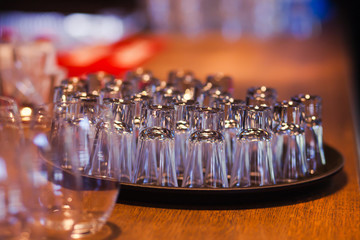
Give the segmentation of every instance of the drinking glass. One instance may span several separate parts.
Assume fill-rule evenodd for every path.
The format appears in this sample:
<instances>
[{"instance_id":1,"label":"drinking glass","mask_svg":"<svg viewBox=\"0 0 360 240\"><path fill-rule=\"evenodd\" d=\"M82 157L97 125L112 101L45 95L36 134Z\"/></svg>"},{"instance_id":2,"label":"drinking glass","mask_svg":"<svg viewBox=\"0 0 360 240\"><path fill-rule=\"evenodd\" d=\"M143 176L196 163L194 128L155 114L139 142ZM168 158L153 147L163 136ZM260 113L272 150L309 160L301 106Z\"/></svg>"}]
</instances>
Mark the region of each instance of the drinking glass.
<instances>
[{"instance_id":1,"label":"drinking glass","mask_svg":"<svg viewBox=\"0 0 360 240\"><path fill-rule=\"evenodd\" d=\"M306 150L306 155L310 174L315 174L318 170L318 168L326 164L325 156L323 146L323 138L322 115L322 98L319 96L307 94L300 94L292 98L293 101L300 102L304 104L304 126L305 130Z\"/></svg>"},{"instance_id":2,"label":"drinking glass","mask_svg":"<svg viewBox=\"0 0 360 240\"><path fill-rule=\"evenodd\" d=\"M122 97L121 90L120 92L120 87L113 87L111 88L104 88L100 90L99 99L99 103L101 106L104 102L104 99L114 98L117 99L121 99Z\"/></svg>"},{"instance_id":3,"label":"drinking glass","mask_svg":"<svg viewBox=\"0 0 360 240\"><path fill-rule=\"evenodd\" d=\"M283 101L283 102L275 104L274 111L274 119L277 119L277 124L274 128L274 145L273 149L274 157L274 166L277 179L282 182L291 182L295 181L307 175L308 170L306 158L305 133L302 127L302 118L304 111L304 104L291 101Z\"/></svg>"},{"instance_id":4,"label":"drinking glass","mask_svg":"<svg viewBox=\"0 0 360 240\"><path fill-rule=\"evenodd\" d=\"M99 106L97 102L97 97L87 96L85 97L79 97L72 101L64 103L62 107L64 107L64 112L61 113L65 115L66 120L70 123L67 127L71 128L73 133L74 141L77 147L77 152L80 163L80 167L85 168L83 167L88 166L90 160L90 156L94 143L96 132L96 128L98 123L99 111Z\"/></svg>"},{"instance_id":5,"label":"drinking glass","mask_svg":"<svg viewBox=\"0 0 360 240\"><path fill-rule=\"evenodd\" d=\"M177 101L174 103L175 115L175 157L177 177L182 180L184 171L187 164L186 161L187 145L187 141L190 135L190 112L193 111L197 107L198 103L194 101L191 100L187 101Z\"/></svg>"},{"instance_id":6,"label":"drinking glass","mask_svg":"<svg viewBox=\"0 0 360 240\"><path fill-rule=\"evenodd\" d=\"M133 124L133 129L135 142L134 149L136 151L140 132L144 129L143 123L145 122L144 119L146 119L146 110L149 105L153 104L153 98L146 94L136 94L130 98L134 102L135 106ZM137 166L136 165L135 160L136 162L136 158L132 158L134 159L133 167ZM133 153L134 155L137 153Z\"/></svg>"},{"instance_id":7,"label":"drinking glass","mask_svg":"<svg viewBox=\"0 0 360 240\"><path fill-rule=\"evenodd\" d=\"M9 98L0 96L0 176L0 239L19 239L25 236L27 213L24 204L24 197L22 193L22 183L21 179L22 175L19 171L20 164L19 166L16 153L20 151L20 145L23 140L23 134L21 126L20 117L15 101Z\"/></svg>"},{"instance_id":8,"label":"drinking glass","mask_svg":"<svg viewBox=\"0 0 360 240\"><path fill-rule=\"evenodd\" d=\"M151 71L143 69L144 68L139 68L134 71L129 71L126 75L125 80L132 83L137 93L144 91L151 95L155 92L157 87L160 86L160 82L157 78L153 77L153 75Z\"/></svg>"},{"instance_id":9,"label":"drinking glass","mask_svg":"<svg viewBox=\"0 0 360 240\"><path fill-rule=\"evenodd\" d=\"M243 110L246 106L244 101L237 99L230 98L228 99L223 99L219 98L219 99L215 101L215 106L224 110L225 117L224 124L224 133L223 133L225 141L225 150L226 162L228 178L230 179L231 174L231 170L233 166L234 161L234 157L236 146L236 139L237 135L241 132L243 123L243 118L242 114Z\"/></svg>"},{"instance_id":10,"label":"drinking glass","mask_svg":"<svg viewBox=\"0 0 360 240\"><path fill-rule=\"evenodd\" d=\"M76 162L70 159L73 154L71 148L70 143L65 134L57 136L62 139L57 141L58 145L51 145L45 133L36 133L31 139L27 139L18 156L22 165L22 170L18 173L23 175L22 187L25 200L24 205L28 214L27 221L31 239L70 239L75 225L80 220L82 213L82 202L79 190L82 188L79 173L77 170ZM62 168L62 159L67 157L66 169Z\"/></svg>"},{"instance_id":11,"label":"drinking glass","mask_svg":"<svg viewBox=\"0 0 360 240\"><path fill-rule=\"evenodd\" d=\"M265 86L260 86L262 87L252 87L247 90L246 101L247 105L251 105L256 106L264 105L268 106L272 108L276 102L277 98L277 92L274 88L270 88Z\"/></svg>"},{"instance_id":12,"label":"drinking glass","mask_svg":"<svg viewBox=\"0 0 360 240\"><path fill-rule=\"evenodd\" d=\"M182 96L181 92L171 87L169 88L165 88L155 92L153 100L154 100L154 104L163 105L171 105L174 101L178 101L181 100Z\"/></svg>"},{"instance_id":13,"label":"drinking glass","mask_svg":"<svg viewBox=\"0 0 360 240\"><path fill-rule=\"evenodd\" d=\"M155 105L151 105L146 108L146 112L144 122L144 129L140 132L138 145L137 148L136 159L137 167L135 173L135 183L153 185L177 187L178 185L176 174L174 147L175 142L174 135L174 108L169 106Z\"/></svg>"},{"instance_id":14,"label":"drinking glass","mask_svg":"<svg viewBox=\"0 0 360 240\"><path fill-rule=\"evenodd\" d=\"M194 119L193 119L191 128L193 133L190 136L188 142L187 161L187 166L184 173L182 187L190 187L188 188L197 187L228 187L227 174L225 159L225 147L224 138L222 134L224 123L224 113L222 110L213 108L197 108L193 114Z\"/></svg>"},{"instance_id":15,"label":"drinking glass","mask_svg":"<svg viewBox=\"0 0 360 240\"><path fill-rule=\"evenodd\" d=\"M244 115L244 128L238 136L233 168L231 174L230 187L238 187L261 186L275 184L275 177L271 147L273 138L271 130L271 111L269 107L259 106L247 106L244 110L243 117Z\"/></svg>"},{"instance_id":16,"label":"drinking glass","mask_svg":"<svg viewBox=\"0 0 360 240\"><path fill-rule=\"evenodd\" d=\"M222 92L224 93L228 93L231 95L233 92L233 86L234 86L232 77L226 75L223 73L220 72L207 76L207 82L213 84L211 85L220 87Z\"/></svg>"},{"instance_id":17,"label":"drinking glass","mask_svg":"<svg viewBox=\"0 0 360 240\"><path fill-rule=\"evenodd\" d=\"M84 141L79 141L80 138L87 138L89 123L81 113L90 109L79 111L79 108L85 108L84 102L80 102L79 106L74 103L59 103L43 107L41 111L35 110L37 116L34 117L35 121L32 126L38 132L32 140L37 147L39 151L25 151L24 159L31 157L37 160L32 172L32 182L36 186L37 198L28 204L35 203L35 208L30 205L34 210L37 221L33 221L40 227L40 232L45 229L46 235L59 236L56 231L61 231L68 234L73 238L82 238L100 231L110 215L117 198L119 187L118 180L101 172L92 175L88 174L90 153L83 154ZM90 149L95 149L98 143L94 140ZM43 133L39 133L42 126L46 126ZM40 184L36 183L40 179ZM54 205L54 207L46 208Z\"/></svg>"},{"instance_id":18,"label":"drinking glass","mask_svg":"<svg viewBox=\"0 0 360 240\"><path fill-rule=\"evenodd\" d=\"M115 78L116 77L112 75L103 71L97 71L99 72L90 73L86 75L87 83L88 89L87 87L87 92L93 94L98 94L100 90L101 89L108 83L113 81Z\"/></svg>"},{"instance_id":19,"label":"drinking glass","mask_svg":"<svg viewBox=\"0 0 360 240\"><path fill-rule=\"evenodd\" d=\"M174 88L178 90L182 93L182 97L184 101L191 100L196 100L198 97L200 93L202 87L202 83L197 79L195 78L193 73L189 71L178 70L174 70L169 72L168 80L167 84L170 85L174 86Z\"/></svg>"},{"instance_id":20,"label":"drinking glass","mask_svg":"<svg viewBox=\"0 0 360 240\"><path fill-rule=\"evenodd\" d=\"M87 175L99 177L104 177L104 176L117 179L121 182L132 182L132 169L134 153L134 145L133 122L134 102L120 99L104 99L104 104L102 107L102 112L99 117L99 120L96 126L96 130L94 142L90 157L90 162L84 170Z\"/></svg>"},{"instance_id":21,"label":"drinking glass","mask_svg":"<svg viewBox=\"0 0 360 240\"><path fill-rule=\"evenodd\" d=\"M198 103L199 101L199 106L204 107L212 107L214 106L214 102L219 98L221 98L222 93L221 91L221 87L213 85L214 84L207 82L203 87L197 99Z\"/></svg>"}]
</instances>

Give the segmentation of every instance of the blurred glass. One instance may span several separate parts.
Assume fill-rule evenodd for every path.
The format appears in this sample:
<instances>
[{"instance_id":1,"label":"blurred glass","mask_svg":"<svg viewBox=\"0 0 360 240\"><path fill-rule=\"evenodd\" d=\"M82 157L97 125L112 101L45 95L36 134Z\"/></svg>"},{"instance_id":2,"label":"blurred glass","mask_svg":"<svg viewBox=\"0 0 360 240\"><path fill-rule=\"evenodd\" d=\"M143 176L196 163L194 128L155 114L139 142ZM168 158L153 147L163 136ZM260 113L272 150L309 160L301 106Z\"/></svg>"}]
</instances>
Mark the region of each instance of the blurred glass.
<instances>
[{"instance_id":1,"label":"blurred glass","mask_svg":"<svg viewBox=\"0 0 360 240\"><path fill-rule=\"evenodd\" d=\"M15 102L11 99L4 97L0 97L0 177L0 239L19 239L25 236L27 213L24 204L26 202L23 194L22 187L23 181L21 172L19 170L21 166L19 163L17 154L19 151L21 142L23 141L23 137L19 113Z\"/></svg>"},{"instance_id":2,"label":"blurred glass","mask_svg":"<svg viewBox=\"0 0 360 240\"><path fill-rule=\"evenodd\" d=\"M119 185L116 178L106 172L100 172L91 175L88 171L90 164L90 153L84 155L84 146L89 146L90 150L96 148L98 143L95 139L91 141L87 140L80 140L89 138L89 121L83 119L90 118L90 114L84 115L93 109L80 101L79 103L59 103L42 106L36 109L31 126L37 133L32 140L38 149L31 148L31 143L23 155L23 159L29 158L34 159L32 170L28 173L31 177L29 182L35 187L35 194L29 204L28 209L32 212L33 222L41 237L45 230L45 236L62 238L57 231L67 234L65 238L81 238L96 233L102 228L110 214L115 203L119 189Z\"/></svg>"}]
</instances>

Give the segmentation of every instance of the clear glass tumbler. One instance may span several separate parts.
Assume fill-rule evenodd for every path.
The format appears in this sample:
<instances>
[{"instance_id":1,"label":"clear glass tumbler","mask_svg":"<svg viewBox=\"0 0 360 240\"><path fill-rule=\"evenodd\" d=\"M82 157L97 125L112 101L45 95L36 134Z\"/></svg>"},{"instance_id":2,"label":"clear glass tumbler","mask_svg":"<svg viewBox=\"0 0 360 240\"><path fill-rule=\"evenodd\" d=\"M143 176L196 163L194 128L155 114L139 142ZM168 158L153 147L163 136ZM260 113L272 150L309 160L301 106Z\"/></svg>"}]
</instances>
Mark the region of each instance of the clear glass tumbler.
<instances>
[{"instance_id":1,"label":"clear glass tumbler","mask_svg":"<svg viewBox=\"0 0 360 240\"><path fill-rule=\"evenodd\" d=\"M146 119L144 119L144 128L140 133L137 147L136 160L135 183L142 184L177 187L178 186L175 163L175 154L174 150L175 146L174 129L175 125L174 120L174 108L169 106L155 105L151 105L146 108Z\"/></svg>"},{"instance_id":2,"label":"clear glass tumbler","mask_svg":"<svg viewBox=\"0 0 360 240\"><path fill-rule=\"evenodd\" d=\"M19 155L15 154L21 152L20 147L23 140L23 133L20 119L20 115L15 101L9 98L0 96L0 176L0 239L21 239L26 229L27 212L24 206L25 200L22 189L22 178L23 176L19 170L20 165L17 159Z\"/></svg>"},{"instance_id":3,"label":"clear glass tumbler","mask_svg":"<svg viewBox=\"0 0 360 240\"><path fill-rule=\"evenodd\" d=\"M322 115L322 97L318 96L306 94L300 94L292 98L293 101L300 102L304 104L305 111L304 112L304 124L306 144L306 155L310 174L313 174L317 172L318 168L326 164L326 161L323 146L323 138Z\"/></svg>"},{"instance_id":4,"label":"clear glass tumbler","mask_svg":"<svg viewBox=\"0 0 360 240\"><path fill-rule=\"evenodd\" d=\"M225 151L227 171L228 176L229 180L231 175L231 170L233 166L234 161L234 157L236 146L236 139L238 135L242 129L243 123L243 118L242 114L244 109L246 105L244 101L232 98L228 99L221 99L219 98L216 102L216 107L223 109L225 114L224 129L224 133L223 133L225 140Z\"/></svg>"},{"instance_id":5,"label":"clear glass tumbler","mask_svg":"<svg viewBox=\"0 0 360 240\"><path fill-rule=\"evenodd\" d=\"M60 103L56 104L52 107L47 107L50 111L46 112L44 107L39 113L43 116L41 117L37 116L33 118L37 121L31 125L36 130L36 134L32 141L37 147L39 151L28 151L26 152L33 155L32 159L37 159L35 171L33 172L32 176L33 181L42 180L36 189L38 198L32 202L41 204L36 206L34 210L38 209L38 225L43 228L52 227L47 230L47 234L54 233L52 228L67 226L72 238L82 238L97 233L104 225L111 213L116 201L119 190L119 184L118 179L110 176L109 172L104 173L100 171L95 174L89 173L90 156L89 152L84 153L84 143L89 146L89 151L98 144L96 139L93 140L93 145L89 145L89 121L84 119L90 115L83 114L85 110L78 111L80 107L89 110L81 101L79 106L73 103ZM61 211L55 209L60 209L65 211L63 215L71 219L64 219L61 214L58 219L52 213L52 209L47 210L45 206L51 206L50 204L59 204L54 209L55 213ZM88 139L80 142L80 138ZM55 197L51 197L50 193L54 193ZM43 128L43 133L39 133L41 128ZM30 157L24 154L24 159ZM64 210L70 210L69 214ZM103 114L108 114L107 110Z\"/></svg>"},{"instance_id":6,"label":"clear glass tumbler","mask_svg":"<svg viewBox=\"0 0 360 240\"><path fill-rule=\"evenodd\" d=\"M259 106L247 106L244 110L243 117L244 115L244 128L238 136L233 168L232 168L230 184L231 187L238 187L261 186L275 184L275 174L273 164L272 148L271 150L273 136L271 130L271 111L269 107Z\"/></svg>"},{"instance_id":7,"label":"clear glass tumbler","mask_svg":"<svg viewBox=\"0 0 360 240\"><path fill-rule=\"evenodd\" d=\"M198 103L194 101L190 100L188 101L178 101L174 103L175 115L175 155L176 169L178 180L182 180L185 168L187 164L186 160L187 146L187 141L190 135L190 112L193 111L197 107Z\"/></svg>"},{"instance_id":8,"label":"clear glass tumbler","mask_svg":"<svg viewBox=\"0 0 360 240\"><path fill-rule=\"evenodd\" d=\"M247 90L246 101L247 105L251 105L256 106L264 105L268 106L272 108L276 102L277 100L277 92L274 88L270 88L265 86L260 86L262 87L252 87Z\"/></svg>"},{"instance_id":9,"label":"clear glass tumbler","mask_svg":"<svg viewBox=\"0 0 360 240\"><path fill-rule=\"evenodd\" d=\"M100 177L106 177L118 179L121 182L131 182L133 178L132 175L132 169L134 153L133 115L135 106L132 101L113 99L105 99L96 128L94 143L92 147L89 164L86 167L84 171L88 175Z\"/></svg>"},{"instance_id":10,"label":"clear glass tumbler","mask_svg":"<svg viewBox=\"0 0 360 240\"><path fill-rule=\"evenodd\" d=\"M187 161L186 159L187 165L184 174L182 185L182 187L186 187L190 188L195 187L210 187L214 188L219 187L228 187L227 172L225 160L225 141L222 133L224 126L224 113L222 110L213 108L196 108L192 116L191 127L192 133L188 140Z\"/></svg>"},{"instance_id":11,"label":"clear glass tumbler","mask_svg":"<svg viewBox=\"0 0 360 240\"><path fill-rule=\"evenodd\" d=\"M274 111L274 117L278 122L273 129L274 133L273 154L274 152L274 166L276 175L278 182L292 182L306 176L308 169L306 158L305 133L304 129L302 127L302 119L304 111L304 104L291 101L283 101L283 102L275 104Z\"/></svg>"}]
</instances>

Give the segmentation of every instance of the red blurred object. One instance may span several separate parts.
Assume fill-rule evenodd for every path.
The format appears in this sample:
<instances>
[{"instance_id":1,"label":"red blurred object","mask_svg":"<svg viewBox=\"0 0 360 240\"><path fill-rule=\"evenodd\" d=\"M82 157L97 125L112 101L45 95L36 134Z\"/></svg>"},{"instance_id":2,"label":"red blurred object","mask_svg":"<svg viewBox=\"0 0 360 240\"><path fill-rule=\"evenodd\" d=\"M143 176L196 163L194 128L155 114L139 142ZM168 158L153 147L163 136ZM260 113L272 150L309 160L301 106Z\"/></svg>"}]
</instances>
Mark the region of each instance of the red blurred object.
<instances>
[{"instance_id":1,"label":"red blurred object","mask_svg":"<svg viewBox=\"0 0 360 240\"><path fill-rule=\"evenodd\" d=\"M68 70L68 76L78 76L87 73L100 71L104 71L116 75L121 75L128 70L138 67L164 48L165 42L163 38L152 36L137 35L110 45L105 45L87 46L75 49L69 52L60 52L58 55L58 64Z\"/></svg>"}]
</instances>

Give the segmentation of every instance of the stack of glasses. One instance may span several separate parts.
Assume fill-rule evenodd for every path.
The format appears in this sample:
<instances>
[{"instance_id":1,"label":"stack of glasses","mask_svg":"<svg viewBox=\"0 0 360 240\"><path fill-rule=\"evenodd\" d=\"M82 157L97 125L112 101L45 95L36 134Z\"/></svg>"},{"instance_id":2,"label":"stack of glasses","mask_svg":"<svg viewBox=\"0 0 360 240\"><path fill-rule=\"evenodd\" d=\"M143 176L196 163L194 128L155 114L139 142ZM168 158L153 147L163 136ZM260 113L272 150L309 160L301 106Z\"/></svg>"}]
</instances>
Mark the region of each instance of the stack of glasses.
<instances>
[{"instance_id":1,"label":"stack of glasses","mask_svg":"<svg viewBox=\"0 0 360 240\"><path fill-rule=\"evenodd\" d=\"M297 181L317 173L325 163L322 139L321 97L301 93L287 101L277 102L277 93L275 89L263 87L256 87L248 89L245 101L232 98L232 78L219 74L208 76L205 84L195 78L193 72L177 71L170 71L167 82L161 82L149 71L140 69L126 73L124 80L102 72L88 75L83 79L74 77L62 81L61 86L55 88L54 103L58 105L67 106L62 108L73 112L72 119L66 119L70 115L65 112L61 114L65 119L76 123L77 145L81 146L79 155L84 166L84 175L118 178L120 182L173 187L205 187L216 188L262 186Z\"/></svg>"}]
</instances>

